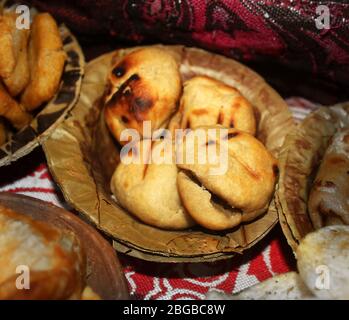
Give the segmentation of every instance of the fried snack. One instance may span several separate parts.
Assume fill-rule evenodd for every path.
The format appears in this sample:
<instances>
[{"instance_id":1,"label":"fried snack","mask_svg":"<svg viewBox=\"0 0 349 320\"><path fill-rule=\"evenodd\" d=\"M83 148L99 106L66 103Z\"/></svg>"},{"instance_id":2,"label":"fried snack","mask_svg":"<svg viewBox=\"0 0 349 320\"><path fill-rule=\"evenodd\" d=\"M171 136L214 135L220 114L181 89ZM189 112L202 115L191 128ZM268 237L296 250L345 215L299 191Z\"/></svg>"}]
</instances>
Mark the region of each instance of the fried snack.
<instances>
[{"instance_id":1,"label":"fried snack","mask_svg":"<svg viewBox=\"0 0 349 320\"><path fill-rule=\"evenodd\" d=\"M105 117L109 128L114 137L122 144L126 143L120 139L121 132L125 129L129 128L136 129L142 135L144 121L151 121L151 132L161 127L166 125L170 117L176 110L176 104L179 99L181 91L181 82L178 64L173 56L165 50L157 48L143 48L130 53L120 62L113 66L108 78L108 85L109 89L105 99ZM147 136L143 138L151 138Z\"/></svg>"},{"instance_id":2,"label":"fried snack","mask_svg":"<svg viewBox=\"0 0 349 320\"><path fill-rule=\"evenodd\" d=\"M178 170L175 163L171 157L168 162L161 162L160 154L156 150L160 151L162 147L162 142L156 142L152 144L150 140L145 143L140 143L133 152L133 156L139 156L139 162L126 164L122 158L111 180L111 189L119 203L142 221L150 225L166 229L184 229L193 225L194 223L181 204L180 198L178 194L176 182ZM165 148L164 153L173 157L174 155L170 149ZM138 159L134 158L135 162ZM147 164L148 160L151 163Z\"/></svg>"},{"instance_id":3,"label":"fried snack","mask_svg":"<svg viewBox=\"0 0 349 320\"><path fill-rule=\"evenodd\" d=\"M172 132L176 129L193 129L200 126L213 125L222 125L229 128L234 128L248 133L254 135L256 131L256 122L252 105L242 96L238 90L212 78L205 76L197 76L184 83L184 91L181 99L179 111L170 121L169 128Z\"/></svg>"},{"instance_id":4,"label":"fried snack","mask_svg":"<svg viewBox=\"0 0 349 320\"><path fill-rule=\"evenodd\" d=\"M301 278L296 272L290 272L278 275L277 275L238 293L239 294L230 295L213 291L209 291L205 298L208 300L294 300L315 299L315 297L307 287L306 287Z\"/></svg>"},{"instance_id":5,"label":"fried snack","mask_svg":"<svg viewBox=\"0 0 349 320\"><path fill-rule=\"evenodd\" d=\"M21 97L21 103L27 111L31 111L35 109L45 102L51 99L58 89L63 70L66 57L57 24L50 14L46 13L34 15L33 22L31 28L31 34L29 44L29 50L30 80Z\"/></svg>"},{"instance_id":6,"label":"fried snack","mask_svg":"<svg viewBox=\"0 0 349 320\"><path fill-rule=\"evenodd\" d=\"M4 87L0 84L0 115L9 121L16 129L20 129L29 124L32 119L32 116L26 112L20 104L10 96Z\"/></svg>"},{"instance_id":7,"label":"fried snack","mask_svg":"<svg viewBox=\"0 0 349 320\"><path fill-rule=\"evenodd\" d=\"M349 262L349 256L348 252L349 244L349 226L337 225L335 226L328 226L308 234L300 243L296 252L298 269L301 276L308 288L312 291L314 295L321 299L349 299L349 272L348 268Z\"/></svg>"},{"instance_id":8,"label":"fried snack","mask_svg":"<svg viewBox=\"0 0 349 320\"><path fill-rule=\"evenodd\" d=\"M308 203L309 214L315 229L321 228L326 225L344 224L349 225L349 185L348 181L349 173L349 129L342 129L333 137L332 141L327 149L323 158L311 191Z\"/></svg>"},{"instance_id":9,"label":"fried snack","mask_svg":"<svg viewBox=\"0 0 349 320\"><path fill-rule=\"evenodd\" d=\"M6 142L7 138L7 132L3 119L0 118L0 146L4 144Z\"/></svg>"},{"instance_id":10,"label":"fried snack","mask_svg":"<svg viewBox=\"0 0 349 320\"><path fill-rule=\"evenodd\" d=\"M14 34L15 30L13 28L11 16L7 14L0 16L0 58L1 56L0 63L0 77L9 77L13 71L16 65L16 54L14 48Z\"/></svg>"},{"instance_id":11,"label":"fried snack","mask_svg":"<svg viewBox=\"0 0 349 320\"><path fill-rule=\"evenodd\" d=\"M26 216L21 215L7 208L0 206L0 266L1 270L0 279L0 299L80 299L83 288L83 282L85 274L85 257L78 240L72 232L68 231L59 230L42 222L36 221ZM16 285L18 277L22 274L23 278L29 270L29 289L18 289ZM24 266L29 268L18 270L18 266ZM24 277L20 284L25 285Z\"/></svg>"},{"instance_id":12,"label":"fried snack","mask_svg":"<svg viewBox=\"0 0 349 320\"><path fill-rule=\"evenodd\" d=\"M14 13L6 13L2 18L6 23L8 29L12 40L11 56L12 56L11 60L14 60L15 64L13 68L11 67L12 72L6 72L2 75L4 84L5 84L10 94L14 97L18 95L25 88L29 81L29 69L27 51L27 47L29 35L30 30L24 29L16 29L16 23L17 15ZM12 66L12 63L9 64ZM0 28L1 31L1 25Z\"/></svg>"},{"instance_id":13,"label":"fried snack","mask_svg":"<svg viewBox=\"0 0 349 320\"><path fill-rule=\"evenodd\" d=\"M183 147L177 148L177 166L184 171L179 174L177 179L179 193L184 206L197 223L209 229L216 230L222 230L234 227L245 221L251 221L267 210L273 193L278 172L277 162L263 144L251 135L235 129L226 129L220 139L209 133L211 129L224 130L218 126L197 128L186 135ZM200 159L200 147L204 150L203 154L211 155L216 154L218 161L205 162ZM214 175L212 169L220 164L224 169L224 161L226 170ZM199 136L199 130L204 130L207 139L203 141L195 137ZM188 161L190 152L194 153L192 159L195 161Z\"/></svg>"}]
</instances>

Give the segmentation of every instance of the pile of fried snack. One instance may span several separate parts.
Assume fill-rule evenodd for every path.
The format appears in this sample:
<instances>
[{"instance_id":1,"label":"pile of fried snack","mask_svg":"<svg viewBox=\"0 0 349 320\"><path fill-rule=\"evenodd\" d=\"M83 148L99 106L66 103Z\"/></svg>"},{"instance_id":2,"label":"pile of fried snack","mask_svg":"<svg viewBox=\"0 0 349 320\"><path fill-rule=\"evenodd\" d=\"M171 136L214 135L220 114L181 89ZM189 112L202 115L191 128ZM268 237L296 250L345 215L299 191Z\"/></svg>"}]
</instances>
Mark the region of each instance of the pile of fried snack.
<instances>
[{"instance_id":1,"label":"pile of fried snack","mask_svg":"<svg viewBox=\"0 0 349 320\"><path fill-rule=\"evenodd\" d=\"M1 268L0 281L0 300L7 299L75 299L100 299L90 287L86 287L86 256L79 240L73 232L57 228L47 223L35 220L0 205L0 264Z\"/></svg>"},{"instance_id":2,"label":"pile of fried snack","mask_svg":"<svg viewBox=\"0 0 349 320\"><path fill-rule=\"evenodd\" d=\"M34 15L29 29L22 29L17 21L18 15L11 11L4 11L0 16L0 136L0 146L8 139L11 132L20 130L31 122L34 112L53 97L58 89L66 58L57 24L53 18L48 13L42 13Z\"/></svg>"},{"instance_id":3,"label":"pile of fried snack","mask_svg":"<svg viewBox=\"0 0 349 320\"><path fill-rule=\"evenodd\" d=\"M182 82L179 64L169 51L163 48L149 47L135 50L113 64L108 76L108 83L104 101L104 116L111 133L121 146L134 143L132 152L140 156L141 161L137 163L120 160L111 181L111 189L119 204L146 224L165 229L183 229L198 225L211 230L225 230L253 220L266 212L274 192L275 183L278 177L278 164L274 157L256 137L257 125L253 106L237 89L206 75L197 75ZM200 162L197 150L203 147L207 155L217 152L223 140L227 144L227 170L218 174L211 174L213 169L220 163ZM187 129L184 135L184 141L192 140L193 150L185 150L187 144L183 143L181 147L174 143L173 148L165 148L164 139L150 139L161 132L161 128L167 128L172 140L176 136L178 129ZM133 129L140 134L141 144L124 137L125 129ZM178 154L193 151L193 162L178 161ZM206 144L200 146L195 134L199 131L205 135ZM226 134L222 138L209 133L213 129L225 129ZM144 136L143 126L146 121L150 121L151 134ZM159 156L169 157L172 161L161 161ZM151 157L152 161L142 161Z\"/></svg>"}]
</instances>

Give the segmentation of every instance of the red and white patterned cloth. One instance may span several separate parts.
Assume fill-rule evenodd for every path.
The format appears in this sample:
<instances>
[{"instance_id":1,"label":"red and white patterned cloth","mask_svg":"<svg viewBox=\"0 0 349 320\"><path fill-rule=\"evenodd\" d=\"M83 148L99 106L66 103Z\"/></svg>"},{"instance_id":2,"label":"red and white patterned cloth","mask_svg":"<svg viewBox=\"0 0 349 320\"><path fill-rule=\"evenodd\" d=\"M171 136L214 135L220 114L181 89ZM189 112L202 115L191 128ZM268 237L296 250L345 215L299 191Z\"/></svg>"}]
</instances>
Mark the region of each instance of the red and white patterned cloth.
<instances>
[{"instance_id":1,"label":"red and white patterned cloth","mask_svg":"<svg viewBox=\"0 0 349 320\"><path fill-rule=\"evenodd\" d=\"M210 263L174 264L146 262L120 254L119 255L129 287L130 292L136 299L158 299L162 300L185 299L203 299L208 290L213 288L228 293L235 293L260 282L276 274L287 272L295 268L295 260L278 225L260 242L241 256L237 256L231 259ZM57 186L54 182L48 170L42 149L38 149L31 154L8 167L0 168L0 191L6 191L23 194L49 202L69 210L69 206L65 202ZM310 102L301 98L291 98L286 100L294 114L296 119L300 120L316 106Z\"/></svg>"}]
</instances>

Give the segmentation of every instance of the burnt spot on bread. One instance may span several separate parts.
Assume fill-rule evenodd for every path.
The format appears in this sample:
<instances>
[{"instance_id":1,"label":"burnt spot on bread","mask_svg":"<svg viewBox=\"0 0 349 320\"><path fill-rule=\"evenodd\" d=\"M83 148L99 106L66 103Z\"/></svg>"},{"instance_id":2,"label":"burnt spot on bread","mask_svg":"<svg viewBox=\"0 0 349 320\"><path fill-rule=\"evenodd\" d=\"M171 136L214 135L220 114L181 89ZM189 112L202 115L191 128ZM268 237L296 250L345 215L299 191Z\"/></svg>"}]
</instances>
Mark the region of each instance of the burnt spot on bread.
<instances>
[{"instance_id":1,"label":"burnt spot on bread","mask_svg":"<svg viewBox=\"0 0 349 320\"><path fill-rule=\"evenodd\" d=\"M234 89L237 95L235 97L232 104L232 108L234 111L240 108L241 106L246 105L246 99L242 96L240 91L238 91L235 87Z\"/></svg>"},{"instance_id":2,"label":"burnt spot on bread","mask_svg":"<svg viewBox=\"0 0 349 320\"><path fill-rule=\"evenodd\" d=\"M127 97L131 95L132 93L131 89L128 87L128 89L127 87L123 93L124 96Z\"/></svg>"},{"instance_id":3,"label":"burnt spot on bread","mask_svg":"<svg viewBox=\"0 0 349 320\"><path fill-rule=\"evenodd\" d=\"M124 115L122 116L121 117L122 122L127 123L125 124L129 123L129 119L125 116Z\"/></svg>"},{"instance_id":4,"label":"burnt spot on bread","mask_svg":"<svg viewBox=\"0 0 349 320\"><path fill-rule=\"evenodd\" d=\"M136 81L140 80L140 78L138 74L134 74L132 75L131 75L129 79L127 81L133 82L131 81Z\"/></svg>"},{"instance_id":5,"label":"burnt spot on bread","mask_svg":"<svg viewBox=\"0 0 349 320\"><path fill-rule=\"evenodd\" d=\"M145 120L147 114L154 104L154 100L149 91L145 89L143 85L142 80L137 74L132 74L126 81L122 83L118 90L112 96L106 104L106 107L115 109L118 114L123 115L128 115L128 122L129 122L133 119L140 122ZM127 121L123 122L127 123Z\"/></svg>"},{"instance_id":6,"label":"burnt spot on bread","mask_svg":"<svg viewBox=\"0 0 349 320\"><path fill-rule=\"evenodd\" d=\"M221 110L218 115L217 124L223 125L224 121L224 114Z\"/></svg>"},{"instance_id":7,"label":"burnt spot on bread","mask_svg":"<svg viewBox=\"0 0 349 320\"><path fill-rule=\"evenodd\" d=\"M109 108L113 107L124 94L125 96L125 91L127 91L126 89L129 87L132 82L137 81L140 79L138 75L137 74L133 74L126 80L112 96L106 104L106 107ZM131 94L131 89L130 92Z\"/></svg>"},{"instance_id":8,"label":"burnt spot on bread","mask_svg":"<svg viewBox=\"0 0 349 320\"><path fill-rule=\"evenodd\" d=\"M134 99L134 103L135 109L136 109L142 112L143 112L151 108L153 103L150 99L145 98L141 97L137 97Z\"/></svg>"},{"instance_id":9,"label":"burnt spot on bread","mask_svg":"<svg viewBox=\"0 0 349 320\"><path fill-rule=\"evenodd\" d=\"M144 114L151 108L153 104L152 100L147 98L141 97L137 97L132 93L133 94L128 97L128 103L127 101L128 106L128 110L134 117L138 122L144 121L144 117L143 114Z\"/></svg>"},{"instance_id":10,"label":"burnt spot on bread","mask_svg":"<svg viewBox=\"0 0 349 320\"><path fill-rule=\"evenodd\" d=\"M239 132L231 132L227 134L224 138L225 140L229 140L233 138L234 138L239 135Z\"/></svg>"},{"instance_id":11,"label":"burnt spot on bread","mask_svg":"<svg viewBox=\"0 0 349 320\"><path fill-rule=\"evenodd\" d=\"M192 114L195 115L199 116L207 114L207 110L205 109L196 109L192 111Z\"/></svg>"},{"instance_id":12,"label":"burnt spot on bread","mask_svg":"<svg viewBox=\"0 0 349 320\"><path fill-rule=\"evenodd\" d=\"M255 171L248 166L249 165L242 164L244 168L249 175L256 180L259 180L261 176L260 175L260 174Z\"/></svg>"},{"instance_id":13,"label":"burnt spot on bread","mask_svg":"<svg viewBox=\"0 0 349 320\"><path fill-rule=\"evenodd\" d=\"M183 125L184 129L190 129L191 127L190 119L188 119L184 126Z\"/></svg>"},{"instance_id":14,"label":"burnt spot on bread","mask_svg":"<svg viewBox=\"0 0 349 320\"><path fill-rule=\"evenodd\" d=\"M125 75L126 71L126 65L123 61L123 63L115 67L112 71L112 73L115 77L120 78Z\"/></svg>"},{"instance_id":15,"label":"burnt spot on bread","mask_svg":"<svg viewBox=\"0 0 349 320\"><path fill-rule=\"evenodd\" d=\"M279 169L277 165L275 164L273 164L272 169L274 176L275 177L277 177L279 174Z\"/></svg>"},{"instance_id":16,"label":"burnt spot on bread","mask_svg":"<svg viewBox=\"0 0 349 320\"><path fill-rule=\"evenodd\" d=\"M146 176L148 168L149 166L147 162L144 166L143 175L142 179L144 180Z\"/></svg>"},{"instance_id":17,"label":"burnt spot on bread","mask_svg":"<svg viewBox=\"0 0 349 320\"><path fill-rule=\"evenodd\" d=\"M233 117L230 121L230 124L229 124L231 128L234 128L235 126Z\"/></svg>"}]
</instances>

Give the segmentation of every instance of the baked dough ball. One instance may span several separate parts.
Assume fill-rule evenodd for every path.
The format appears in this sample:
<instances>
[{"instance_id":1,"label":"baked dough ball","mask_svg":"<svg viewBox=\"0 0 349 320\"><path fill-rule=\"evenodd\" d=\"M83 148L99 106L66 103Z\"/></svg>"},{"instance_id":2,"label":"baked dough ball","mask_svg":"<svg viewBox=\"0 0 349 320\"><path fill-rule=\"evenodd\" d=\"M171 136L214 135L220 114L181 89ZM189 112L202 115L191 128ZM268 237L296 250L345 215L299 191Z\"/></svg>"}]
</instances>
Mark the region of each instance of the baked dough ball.
<instances>
[{"instance_id":1,"label":"baked dough ball","mask_svg":"<svg viewBox=\"0 0 349 320\"><path fill-rule=\"evenodd\" d=\"M72 232L57 229L49 225L19 214L7 208L0 206L0 266L1 270L0 277L0 299L80 299L84 285L85 269L86 262L84 254L78 240ZM30 288L26 290L18 290L16 286L16 279L21 275L17 273L17 266L28 266L30 273L29 281Z\"/></svg>"},{"instance_id":2,"label":"baked dough ball","mask_svg":"<svg viewBox=\"0 0 349 320\"><path fill-rule=\"evenodd\" d=\"M349 271L348 267L349 263L349 226L337 225L335 226L328 226L308 234L304 239L302 239L296 253L298 270L304 282L314 295L321 299L349 299Z\"/></svg>"},{"instance_id":3,"label":"baked dough ball","mask_svg":"<svg viewBox=\"0 0 349 320\"><path fill-rule=\"evenodd\" d=\"M326 225L343 224L349 225L349 137L349 129L342 129L334 136L323 158L311 191L308 203L309 214L313 224L316 229L320 228Z\"/></svg>"},{"instance_id":4,"label":"baked dough ball","mask_svg":"<svg viewBox=\"0 0 349 320\"><path fill-rule=\"evenodd\" d=\"M0 62L0 74L11 96L16 96L25 88L29 81L29 70L27 49L29 34L29 30L25 29L16 29L16 23L17 15L14 13L5 13L4 17L0 17L0 43L5 43L0 48L0 55L2 58ZM11 45L8 45L8 40L11 40Z\"/></svg>"},{"instance_id":5,"label":"baked dough ball","mask_svg":"<svg viewBox=\"0 0 349 320\"><path fill-rule=\"evenodd\" d=\"M178 170L173 158L174 154L170 150L166 149L163 154L170 154L169 161L161 162L161 150L162 142L160 141L153 143L148 139L148 145L144 146L142 142L135 153L141 157L139 163L124 164L122 159L111 180L111 189L120 204L130 212L147 224L161 228L168 229L184 229L193 225L193 221L182 206L178 192L176 183ZM151 159L151 163L147 165L147 159Z\"/></svg>"},{"instance_id":6,"label":"baked dough ball","mask_svg":"<svg viewBox=\"0 0 349 320\"><path fill-rule=\"evenodd\" d=\"M256 122L252 105L242 96L238 90L212 78L205 76L196 76L184 83L184 90L181 98L179 111L171 120L169 128L172 131L179 128L184 129L188 128L193 129L200 126L211 125L220 125L237 129L248 133L254 135L256 131Z\"/></svg>"},{"instance_id":7,"label":"baked dough ball","mask_svg":"<svg viewBox=\"0 0 349 320\"><path fill-rule=\"evenodd\" d=\"M213 230L222 230L234 227L243 222L252 220L266 211L273 193L278 171L277 162L263 144L251 135L235 129L227 129L217 126L211 127L201 127L191 131L185 137L183 147L177 147L177 166L184 171L178 175L178 190L184 206L190 214L200 225ZM205 161L200 157L204 154L209 155L217 155L216 160L212 158ZM206 133L206 141L198 139L199 131ZM220 138L214 134L210 134L210 131L215 132L215 130L221 134ZM214 173L213 168L217 169L217 165L222 167ZM193 153L192 158L188 157Z\"/></svg>"},{"instance_id":8,"label":"baked dough ball","mask_svg":"<svg viewBox=\"0 0 349 320\"><path fill-rule=\"evenodd\" d=\"M31 32L29 44L30 81L28 85L25 89L21 97L21 102L25 109L30 111L35 109L52 98L58 89L65 63L66 55L64 51L62 42L57 24L50 14L45 13L35 15L31 27Z\"/></svg>"},{"instance_id":9,"label":"baked dough ball","mask_svg":"<svg viewBox=\"0 0 349 320\"><path fill-rule=\"evenodd\" d=\"M152 47L137 50L129 54L121 61L113 66L108 78L108 91L105 100L105 117L109 128L114 137L122 144L126 142L120 140L121 133L124 129L131 128L136 129L142 136L143 126L143 121L151 121L151 131L167 126L170 116L176 111L176 105L181 93L181 82L178 64L176 60L169 51L163 49Z\"/></svg>"},{"instance_id":10,"label":"baked dough ball","mask_svg":"<svg viewBox=\"0 0 349 320\"><path fill-rule=\"evenodd\" d=\"M0 82L0 116L2 116L10 122L16 129L20 129L29 124L32 119L32 116L24 110L24 109L17 101L12 98L2 84Z\"/></svg>"}]
</instances>

